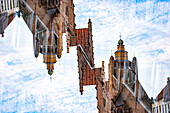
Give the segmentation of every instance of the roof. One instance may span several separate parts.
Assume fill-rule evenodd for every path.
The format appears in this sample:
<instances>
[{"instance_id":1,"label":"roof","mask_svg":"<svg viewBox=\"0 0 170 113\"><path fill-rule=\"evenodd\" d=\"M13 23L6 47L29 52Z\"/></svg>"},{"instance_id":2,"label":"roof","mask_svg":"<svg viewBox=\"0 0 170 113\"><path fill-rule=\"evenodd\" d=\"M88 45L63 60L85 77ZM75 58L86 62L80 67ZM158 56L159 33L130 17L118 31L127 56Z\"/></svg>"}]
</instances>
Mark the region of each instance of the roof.
<instances>
[{"instance_id":1,"label":"roof","mask_svg":"<svg viewBox=\"0 0 170 113\"><path fill-rule=\"evenodd\" d=\"M170 91L170 87L168 87L168 83L161 91L157 96L155 100L156 101L158 101L164 99L163 101L169 101L170 99L170 97L168 93Z\"/></svg>"}]
</instances>

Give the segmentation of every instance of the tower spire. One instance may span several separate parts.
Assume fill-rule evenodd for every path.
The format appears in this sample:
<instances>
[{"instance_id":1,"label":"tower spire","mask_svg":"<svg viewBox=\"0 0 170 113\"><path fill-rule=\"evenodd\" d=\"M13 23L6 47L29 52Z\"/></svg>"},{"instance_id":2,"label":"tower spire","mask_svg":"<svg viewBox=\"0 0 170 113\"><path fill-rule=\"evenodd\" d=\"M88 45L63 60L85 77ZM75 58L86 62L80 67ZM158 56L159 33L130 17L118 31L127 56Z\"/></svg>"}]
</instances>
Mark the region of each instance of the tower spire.
<instances>
[{"instance_id":1,"label":"tower spire","mask_svg":"<svg viewBox=\"0 0 170 113\"><path fill-rule=\"evenodd\" d=\"M119 36L121 40L121 32L119 32L120 35Z\"/></svg>"},{"instance_id":2,"label":"tower spire","mask_svg":"<svg viewBox=\"0 0 170 113\"><path fill-rule=\"evenodd\" d=\"M121 39L121 32L119 32L120 34L119 36L120 38L118 42L119 45L123 45L123 40Z\"/></svg>"}]
</instances>

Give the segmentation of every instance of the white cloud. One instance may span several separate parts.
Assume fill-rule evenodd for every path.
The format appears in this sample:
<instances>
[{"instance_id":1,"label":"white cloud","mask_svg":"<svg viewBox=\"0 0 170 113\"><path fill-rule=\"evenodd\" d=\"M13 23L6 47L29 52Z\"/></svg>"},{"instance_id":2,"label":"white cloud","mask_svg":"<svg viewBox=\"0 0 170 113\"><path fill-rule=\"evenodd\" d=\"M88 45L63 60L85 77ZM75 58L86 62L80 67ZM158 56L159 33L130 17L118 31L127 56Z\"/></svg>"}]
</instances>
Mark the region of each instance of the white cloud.
<instances>
[{"instance_id":1,"label":"white cloud","mask_svg":"<svg viewBox=\"0 0 170 113\"><path fill-rule=\"evenodd\" d=\"M59 66L59 59L55 65L54 73L51 80L47 73L46 66L43 62L42 55L39 56L37 60L34 58L33 51L32 40L32 36L29 30L24 23L22 19L15 18L13 22L9 25L5 31L5 37L0 39L0 57L1 61L0 74L0 111L3 112L49 112L68 113L73 112L77 113L81 111L83 113L92 111L93 112L97 112L96 103L97 103L96 98L96 91L94 86L86 87L84 89L84 94L85 95L81 96L79 90L79 84L77 62L77 55L75 47L71 48L69 54L66 53L66 47L64 49L62 57ZM11 31L12 28L16 27L17 26L19 31ZM19 45L15 44L15 40L18 40L20 42ZM64 35L64 48L66 46L66 40ZM16 32L20 32L16 35L12 35ZM21 28L24 29L22 32Z\"/></svg>"},{"instance_id":2,"label":"white cloud","mask_svg":"<svg viewBox=\"0 0 170 113\"><path fill-rule=\"evenodd\" d=\"M77 113L80 112L84 113L89 112L97 112L96 89L92 86L84 87L84 94L82 97L79 92L78 72L77 63L77 54L74 47L70 49L70 53L66 54L66 46L64 46L64 51L59 66L59 61L55 64L55 68L52 81L51 82L47 73L46 66L43 62L42 55L39 56L37 60L34 58L32 44L32 36L29 30L23 22L23 20L16 18L5 31L5 38L0 38L0 90L0 111L11 112L17 111L20 112L73 112ZM169 29L170 23L168 2L161 2L155 3L154 1L140 2L139 3L122 1L123 2L107 0L97 1L99 0L74 0L77 28L87 27L88 18L91 18L93 23L93 37L95 61L96 67L101 67L102 60L105 60L106 77L107 79L107 66L111 53L111 49L116 52L117 46L117 42L119 38L119 32L120 32L125 43L125 47L129 55L129 60L132 59L134 52L138 60L139 70L139 79L149 95L155 95L166 85L166 77L170 74L168 65L170 64L170 45L169 47L170 36ZM157 50L164 50L160 54ZM14 31L16 27L18 31Z\"/></svg>"},{"instance_id":3,"label":"white cloud","mask_svg":"<svg viewBox=\"0 0 170 113\"><path fill-rule=\"evenodd\" d=\"M156 78L159 72L159 76L163 83L158 83L160 87L159 88L153 87L157 90L154 94L156 95L166 84L167 78L170 72L168 69L170 64L170 58L167 56L170 56L170 47L168 43L170 40L169 19L170 21L169 15L169 11L168 2L158 2L152 1L140 2L116 1L110 1L104 0L100 1L92 0L94 1L85 2L81 4L75 2L75 10L78 15L76 18L77 29L78 28L85 24L88 20L88 18L92 18L93 26L93 32L94 52L96 68L101 66L101 61L104 60L105 62L105 68L107 69L108 60L111 53L111 49L116 52L117 48L117 42L119 39L119 32L121 32L123 41L124 39L125 48L128 52L129 56L129 60L131 60L135 52L136 56L138 60L139 70L139 77L142 84L147 91L150 97L154 93L149 91L151 88L151 84L148 83L152 81L151 79L152 71L158 70L157 68L153 70L151 65L155 63L160 65L159 71L155 72L154 78ZM108 76L106 70L106 78ZM87 14L93 14L92 16Z\"/></svg>"}]
</instances>

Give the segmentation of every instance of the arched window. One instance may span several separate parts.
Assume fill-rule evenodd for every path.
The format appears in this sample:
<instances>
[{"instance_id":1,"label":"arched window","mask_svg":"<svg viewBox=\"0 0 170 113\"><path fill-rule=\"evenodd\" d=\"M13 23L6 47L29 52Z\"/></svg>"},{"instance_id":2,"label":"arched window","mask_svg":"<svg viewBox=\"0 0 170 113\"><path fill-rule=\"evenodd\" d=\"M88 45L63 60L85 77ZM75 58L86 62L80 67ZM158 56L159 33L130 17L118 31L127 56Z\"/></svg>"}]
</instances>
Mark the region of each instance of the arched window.
<instances>
[{"instance_id":1,"label":"arched window","mask_svg":"<svg viewBox=\"0 0 170 113\"><path fill-rule=\"evenodd\" d=\"M3 0L1 0L0 3L1 3L0 6L0 12L4 10L3 7Z\"/></svg>"},{"instance_id":2,"label":"arched window","mask_svg":"<svg viewBox=\"0 0 170 113\"><path fill-rule=\"evenodd\" d=\"M12 0L10 0L10 9L12 9L12 4L13 6L12 1Z\"/></svg>"},{"instance_id":3,"label":"arched window","mask_svg":"<svg viewBox=\"0 0 170 113\"><path fill-rule=\"evenodd\" d=\"M162 113L164 113L164 105L162 105Z\"/></svg>"},{"instance_id":4,"label":"arched window","mask_svg":"<svg viewBox=\"0 0 170 113\"><path fill-rule=\"evenodd\" d=\"M9 10L9 0L7 0L7 10Z\"/></svg>"},{"instance_id":5,"label":"arched window","mask_svg":"<svg viewBox=\"0 0 170 113\"><path fill-rule=\"evenodd\" d=\"M68 17L68 6L66 6L66 14Z\"/></svg>"},{"instance_id":6,"label":"arched window","mask_svg":"<svg viewBox=\"0 0 170 113\"><path fill-rule=\"evenodd\" d=\"M8 10L6 9L7 5L6 0L4 2L5 8L3 9Z\"/></svg>"}]
</instances>

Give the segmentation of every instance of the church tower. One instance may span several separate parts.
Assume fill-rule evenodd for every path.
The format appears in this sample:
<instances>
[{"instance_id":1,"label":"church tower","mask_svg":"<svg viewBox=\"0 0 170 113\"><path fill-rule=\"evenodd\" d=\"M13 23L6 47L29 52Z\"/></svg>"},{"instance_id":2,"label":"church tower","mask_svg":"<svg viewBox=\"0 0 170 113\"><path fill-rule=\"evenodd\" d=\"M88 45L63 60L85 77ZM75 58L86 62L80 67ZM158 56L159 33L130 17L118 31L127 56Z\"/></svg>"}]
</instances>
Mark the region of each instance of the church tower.
<instances>
[{"instance_id":1,"label":"church tower","mask_svg":"<svg viewBox=\"0 0 170 113\"><path fill-rule=\"evenodd\" d=\"M128 71L128 69L127 71L129 64L128 57L128 53L129 52L125 51L125 48L123 44L124 43L122 39L121 38L121 34L120 36L120 40L118 41L117 50L115 53L115 60L114 65L115 63L114 71L115 69L114 76L116 77L118 86L117 91L120 91L122 87L122 83L124 83L124 77Z\"/></svg>"}]
</instances>

